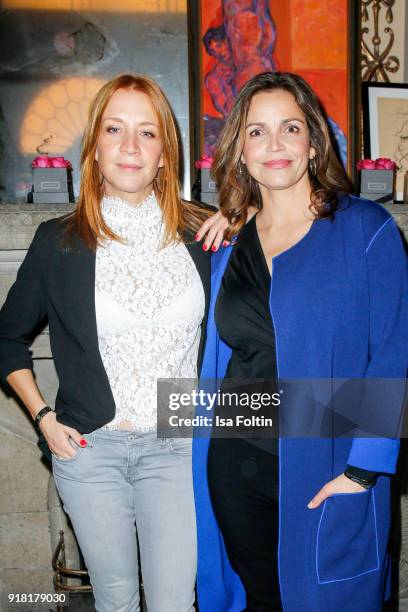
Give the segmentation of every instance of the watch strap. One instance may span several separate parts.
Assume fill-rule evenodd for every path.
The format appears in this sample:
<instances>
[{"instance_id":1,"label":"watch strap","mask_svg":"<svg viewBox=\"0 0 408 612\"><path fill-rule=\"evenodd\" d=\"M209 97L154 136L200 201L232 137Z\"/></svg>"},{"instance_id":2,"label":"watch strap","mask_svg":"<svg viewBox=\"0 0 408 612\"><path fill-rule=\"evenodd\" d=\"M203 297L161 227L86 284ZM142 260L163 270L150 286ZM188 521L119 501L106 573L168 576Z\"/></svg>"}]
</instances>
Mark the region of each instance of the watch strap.
<instances>
[{"instance_id":1,"label":"watch strap","mask_svg":"<svg viewBox=\"0 0 408 612\"><path fill-rule=\"evenodd\" d=\"M372 487L376 484L376 476L372 477L368 479L367 478L363 478L355 473L346 469L344 473L346 477L355 482L366 489L368 489Z\"/></svg>"},{"instance_id":2,"label":"watch strap","mask_svg":"<svg viewBox=\"0 0 408 612\"><path fill-rule=\"evenodd\" d=\"M47 405L48 406L44 406L36 415L34 419L35 424L38 426L40 422L45 415L50 412L55 412L55 408Z\"/></svg>"}]
</instances>

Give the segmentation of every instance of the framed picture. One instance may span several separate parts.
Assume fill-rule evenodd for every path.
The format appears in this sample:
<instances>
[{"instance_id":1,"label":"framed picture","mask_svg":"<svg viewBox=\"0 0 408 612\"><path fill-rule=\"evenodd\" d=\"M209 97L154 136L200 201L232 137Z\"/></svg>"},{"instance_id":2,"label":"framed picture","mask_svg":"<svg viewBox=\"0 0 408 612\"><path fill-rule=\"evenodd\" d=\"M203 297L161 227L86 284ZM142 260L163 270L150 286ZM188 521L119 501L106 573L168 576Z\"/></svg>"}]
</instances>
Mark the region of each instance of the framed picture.
<instances>
[{"instance_id":1,"label":"framed picture","mask_svg":"<svg viewBox=\"0 0 408 612\"><path fill-rule=\"evenodd\" d=\"M396 176L396 201L402 201L403 195L404 174L408 171L408 84L363 82L362 87L364 156L373 159L380 157L386 157L394 160L398 168Z\"/></svg>"},{"instance_id":2,"label":"framed picture","mask_svg":"<svg viewBox=\"0 0 408 612\"><path fill-rule=\"evenodd\" d=\"M358 142L356 126L356 94L360 89L356 79L360 44L357 36L356 27L360 20L360 5L352 0L335 0L329 3L323 3L319 0L289 0L285 2L236 0L199 0L188 4L197 6L195 20L199 22L199 32L195 39L200 43L195 56L201 68L195 82L194 99L199 101L199 115L196 133L200 135L196 154L212 157L221 129L239 90L249 78L263 71L290 71L301 75L316 91L326 111L339 154L345 167L353 174Z\"/></svg>"}]
</instances>

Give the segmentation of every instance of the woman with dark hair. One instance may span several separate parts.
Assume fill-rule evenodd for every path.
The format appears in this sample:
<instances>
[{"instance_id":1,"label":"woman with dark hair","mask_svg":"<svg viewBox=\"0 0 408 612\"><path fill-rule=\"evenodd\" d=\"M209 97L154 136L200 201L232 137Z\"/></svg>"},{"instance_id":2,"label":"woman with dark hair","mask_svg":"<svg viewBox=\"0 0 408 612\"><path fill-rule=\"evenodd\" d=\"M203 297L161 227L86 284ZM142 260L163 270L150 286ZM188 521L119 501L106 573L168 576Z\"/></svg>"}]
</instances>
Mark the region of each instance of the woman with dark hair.
<instances>
[{"instance_id":1,"label":"woman with dark hair","mask_svg":"<svg viewBox=\"0 0 408 612\"><path fill-rule=\"evenodd\" d=\"M188 612L194 610L196 565L196 530L191 468L191 439L157 439L157 378L195 378L200 367L209 294L208 238L204 250L194 237L209 212L180 198L178 171L178 142L174 118L163 91L151 78L138 75L120 75L104 85L91 104L81 155L81 190L78 205L71 215L41 223L0 314L0 373L25 404L40 431L44 452L51 453L54 479L65 509L71 520L88 569L98 612L140 611L137 535L145 595L149 612ZM35 381L29 344L36 330L48 320L50 343L60 383L55 407L47 406ZM210 231L213 236L223 223L219 216Z\"/></svg>"},{"instance_id":2,"label":"woman with dark hair","mask_svg":"<svg viewBox=\"0 0 408 612\"><path fill-rule=\"evenodd\" d=\"M212 438L198 437L194 440L193 460L199 545L198 591L200 612L314 611L379 612L387 594L385 585L389 567L387 549L390 515L390 475L395 471L398 452L398 430L408 359L408 314L406 257L395 222L382 207L349 195L351 186L332 148L327 125L316 95L301 77L288 73L263 73L251 79L241 90L223 130L212 170L218 187L221 211L231 220L230 236L237 236L236 243L212 257L211 298L202 379L223 380L221 391L246 380L258 391L255 381L261 379L266 390L280 392L279 380L316 380L317 395L293 405L280 398L278 438L263 436L259 427L249 439L239 428L232 439L214 429ZM346 407L346 435L335 437L338 419L334 412L323 413L321 438L307 428L318 415L318 396L329 389L327 407L332 408L336 399L333 392L344 378L371 381L381 397L370 392L370 385ZM375 379L393 379L392 395L385 397L384 385L375 386ZM249 205L257 207L258 213L245 225ZM222 397L216 413L223 414ZM204 476L208 461L208 482Z\"/></svg>"}]
</instances>

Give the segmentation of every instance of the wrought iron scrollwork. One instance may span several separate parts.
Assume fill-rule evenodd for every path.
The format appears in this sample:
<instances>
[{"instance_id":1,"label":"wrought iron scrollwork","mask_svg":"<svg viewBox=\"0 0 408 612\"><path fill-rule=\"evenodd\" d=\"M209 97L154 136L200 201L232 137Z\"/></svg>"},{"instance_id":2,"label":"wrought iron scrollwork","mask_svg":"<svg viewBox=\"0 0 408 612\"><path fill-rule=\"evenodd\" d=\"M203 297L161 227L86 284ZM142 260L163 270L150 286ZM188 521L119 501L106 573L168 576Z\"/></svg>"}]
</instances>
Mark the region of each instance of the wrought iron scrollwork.
<instances>
[{"instance_id":1,"label":"wrought iron scrollwork","mask_svg":"<svg viewBox=\"0 0 408 612\"><path fill-rule=\"evenodd\" d=\"M388 26L384 28L384 34L388 35L388 41L381 51L382 43L379 31L379 17L382 7L386 8L385 20L390 25L393 21L393 7L396 0L361 0L361 18L362 24L369 22L369 8L372 9L374 28L374 33L371 39L371 47L364 37L370 33L370 29L366 26L362 27L361 32L361 58L362 80L365 81L386 82L390 81L388 74L397 72L400 66L400 60L394 55L389 55L395 40L394 31Z\"/></svg>"}]
</instances>

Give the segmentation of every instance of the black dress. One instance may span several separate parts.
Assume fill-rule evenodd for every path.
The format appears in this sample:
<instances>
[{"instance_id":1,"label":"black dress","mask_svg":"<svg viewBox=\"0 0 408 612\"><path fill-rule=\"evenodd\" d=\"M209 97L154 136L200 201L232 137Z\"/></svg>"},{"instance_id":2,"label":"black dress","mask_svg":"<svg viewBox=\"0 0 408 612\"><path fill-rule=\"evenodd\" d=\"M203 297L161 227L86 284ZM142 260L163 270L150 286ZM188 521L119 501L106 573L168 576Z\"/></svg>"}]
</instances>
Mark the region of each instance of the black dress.
<instances>
[{"instance_id":1,"label":"black dress","mask_svg":"<svg viewBox=\"0 0 408 612\"><path fill-rule=\"evenodd\" d=\"M246 591L248 611L281 610L277 556L279 524L279 464L277 430L275 426L248 433L246 429L235 429L235 438L213 437L210 443L208 459L208 475L210 492L215 514L221 530L232 567L239 574ZM271 278L258 236L254 217L243 229L230 257L222 282L215 309L215 318L220 337L233 349L221 391L226 392L234 391L271 394L277 391L277 376L274 329L269 304ZM239 403L227 407L223 404L217 407L217 414L227 417L236 411L250 417L251 407L243 408ZM271 417L276 426L277 420L276 408L269 406L257 410L257 416ZM214 436L222 436L222 431L216 431Z\"/></svg>"},{"instance_id":2,"label":"black dress","mask_svg":"<svg viewBox=\"0 0 408 612\"><path fill-rule=\"evenodd\" d=\"M259 398L259 393L266 393L271 396L278 391L274 328L269 306L269 300L271 279L256 229L255 217L244 227L237 244L232 253L224 276L215 307L215 319L221 338L233 349L221 391L247 392L251 396ZM276 405L260 406L256 403L256 410L249 406L235 405L230 408L223 404L218 407L218 414L228 417L234 411L249 417L256 415L273 421L274 427L259 425L258 430L260 437L256 439L256 429L237 428L235 433L252 444L277 455L278 451Z\"/></svg>"}]
</instances>

